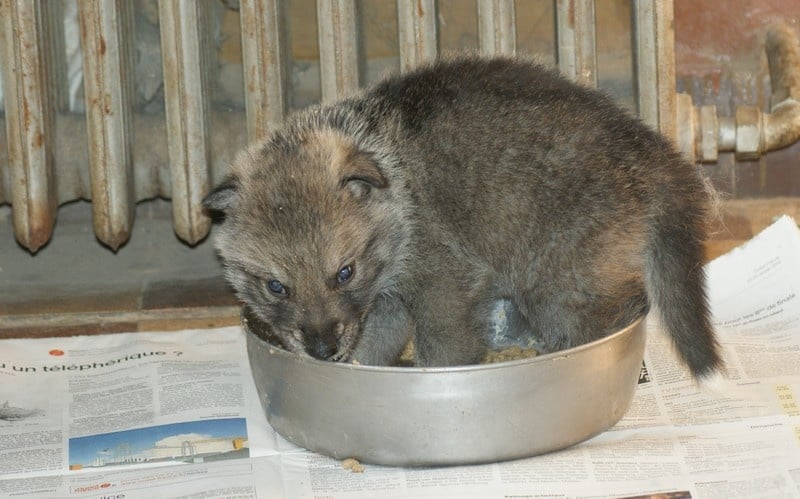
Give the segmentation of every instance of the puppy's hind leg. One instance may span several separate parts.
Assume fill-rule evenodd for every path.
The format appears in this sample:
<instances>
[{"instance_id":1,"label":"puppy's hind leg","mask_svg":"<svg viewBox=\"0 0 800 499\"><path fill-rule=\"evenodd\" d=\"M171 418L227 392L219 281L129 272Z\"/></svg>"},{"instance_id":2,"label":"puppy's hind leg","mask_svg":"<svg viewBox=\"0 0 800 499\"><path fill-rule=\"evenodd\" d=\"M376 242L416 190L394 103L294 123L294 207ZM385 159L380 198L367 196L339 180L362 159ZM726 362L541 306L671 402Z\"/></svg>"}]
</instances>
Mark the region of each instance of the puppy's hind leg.
<instances>
[{"instance_id":1,"label":"puppy's hind leg","mask_svg":"<svg viewBox=\"0 0 800 499\"><path fill-rule=\"evenodd\" d=\"M604 294L600 289L585 291L578 291L568 285L550 286L546 288L565 290L558 293L546 293L531 291L518 298L521 312L531 325L533 332L543 340L550 352L573 347L596 340L633 322L638 317L647 313L648 307L647 298L641 283L632 282L625 286L620 286L616 295Z\"/></svg>"}]
</instances>

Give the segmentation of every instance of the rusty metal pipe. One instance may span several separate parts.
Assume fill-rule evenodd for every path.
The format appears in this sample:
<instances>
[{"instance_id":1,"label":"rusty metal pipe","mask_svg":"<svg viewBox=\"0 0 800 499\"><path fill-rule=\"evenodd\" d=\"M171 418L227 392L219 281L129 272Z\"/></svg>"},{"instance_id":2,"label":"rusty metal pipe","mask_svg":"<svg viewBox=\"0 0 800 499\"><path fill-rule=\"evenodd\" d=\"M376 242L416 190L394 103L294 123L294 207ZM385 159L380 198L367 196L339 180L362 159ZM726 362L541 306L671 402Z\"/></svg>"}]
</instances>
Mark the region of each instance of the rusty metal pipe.
<instances>
[{"instance_id":1,"label":"rusty metal pipe","mask_svg":"<svg viewBox=\"0 0 800 499\"><path fill-rule=\"evenodd\" d=\"M190 244L195 244L204 238L210 230L210 219L202 212L202 199L210 187L210 131L209 127L210 99L211 31L209 4L204 2L180 2L176 0L160 0L159 4L164 78L165 112L167 129L174 230L180 238Z\"/></svg>"},{"instance_id":2,"label":"rusty metal pipe","mask_svg":"<svg viewBox=\"0 0 800 499\"><path fill-rule=\"evenodd\" d=\"M765 151L783 148L797 141L800 137L800 44L792 28L787 25L779 25L768 32L766 43L766 47L769 63L772 92L771 103L771 114L765 114L763 119L764 127L763 139Z\"/></svg>"},{"instance_id":3,"label":"rusty metal pipe","mask_svg":"<svg viewBox=\"0 0 800 499\"><path fill-rule=\"evenodd\" d=\"M737 160L755 160L768 151L784 148L800 140L800 44L792 28L787 25L778 25L769 30L765 44L768 57L772 94L769 114L754 106L738 106L734 116L711 119L709 115L717 113L714 105L695 109L696 121L692 124L682 123L683 127L693 126L697 131L694 142L694 152L699 160L707 162L717 162L717 152L734 151Z\"/></svg>"},{"instance_id":4,"label":"rusty metal pipe","mask_svg":"<svg viewBox=\"0 0 800 499\"><path fill-rule=\"evenodd\" d=\"M573 81L592 87L597 87L597 68L595 22L595 8L594 1L588 0L557 0L556 5L558 58L558 62L561 72Z\"/></svg>"},{"instance_id":5,"label":"rusty metal pipe","mask_svg":"<svg viewBox=\"0 0 800 499\"><path fill-rule=\"evenodd\" d=\"M14 205L13 218L15 236L20 244L35 252L48 241L52 233L56 215L54 158L51 143L53 132L52 80L48 75L49 67L44 63L51 55L45 19L54 17L50 3L5 1L0 2L0 58L7 64L3 73L5 94L6 144L8 171L7 188L3 189Z\"/></svg>"},{"instance_id":6,"label":"rusty metal pipe","mask_svg":"<svg viewBox=\"0 0 800 499\"><path fill-rule=\"evenodd\" d=\"M800 45L793 29L787 25L783 24L774 27L768 32L765 44L768 58L772 93L771 106L772 110L779 104L789 98L800 101Z\"/></svg>"},{"instance_id":7,"label":"rusty metal pipe","mask_svg":"<svg viewBox=\"0 0 800 499\"><path fill-rule=\"evenodd\" d=\"M401 70L405 72L425 62L435 59L438 53L438 43L437 4L436 0L420 0L416 2L397 0L399 46Z\"/></svg>"},{"instance_id":8,"label":"rusty metal pipe","mask_svg":"<svg viewBox=\"0 0 800 499\"><path fill-rule=\"evenodd\" d=\"M287 2L280 0L240 0L240 16L243 69L245 81L245 101L248 141L252 142L264 137L273 129L280 125L287 113L288 108L289 66L289 39L286 17Z\"/></svg>"},{"instance_id":9,"label":"rusty metal pipe","mask_svg":"<svg viewBox=\"0 0 800 499\"><path fill-rule=\"evenodd\" d=\"M677 121L678 111L677 106L675 74L674 11L672 0L638 0L633 3L635 71L636 98L639 115L642 120L672 138L678 138Z\"/></svg>"},{"instance_id":10,"label":"rusty metal pipe","mask_svg":"<svg viewBox=\"0 0 800 499\"><path fill-rule=\"evenodd\" d=\"M359 52L358 27L358 9L355 0L317 0L318 33L320 58L321 94L323 103L330 103L357 90L360 86L361 60Z\"/></svg>"},{"instance_id":11,"label":"rusty metal pipe","mask_svg":"<svg viewBox=\"0 0 800 499\"><path fill-rule=\"evenodd\" d=\"M478 35L481 54L492 55L512 55L516 53L516 33L515 6L513 0L479 0L477 5L479 30Z\"/></svg>"},{"instance_id":12,"label":"rusty metal pipe","mask_svg":"<svg viewBox=\"0 0 800 499\"><path fill-rule=\"evenodd\" d=\"M763 115L763 147L765 151L780 149L788 146L800 139L800 102L793 99L787 99L774 108L772 113Z\"/></svg>"}]
</instances>

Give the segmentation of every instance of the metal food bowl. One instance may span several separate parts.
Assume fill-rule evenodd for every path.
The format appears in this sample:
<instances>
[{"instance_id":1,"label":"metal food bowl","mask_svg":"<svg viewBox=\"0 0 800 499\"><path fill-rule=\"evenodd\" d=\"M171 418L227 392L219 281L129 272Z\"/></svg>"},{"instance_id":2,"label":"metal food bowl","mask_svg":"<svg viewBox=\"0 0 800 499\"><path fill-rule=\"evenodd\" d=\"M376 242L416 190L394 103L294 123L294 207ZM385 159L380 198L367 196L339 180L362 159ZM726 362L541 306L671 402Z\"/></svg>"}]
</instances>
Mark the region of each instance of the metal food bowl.
<instances>
[{"instance_id":1,"label":"metal food bowl","mask_svg":"<svg viewBox=\"0 0 800 499\"><path fill-rule=\"evenodd\" d=\"M257 335L259 325L249 316L242 322L247 335L248 354L258 393L270 425L284 438L304 448L339 459L354 458L367 463L402 466L450 465L492 462L531 456L566 448L602 432L614 425L627 411L640 375L645 343L645 325L643 317L622 330L588 344L528 359L489 364L440 368L384 367L327 362L298 356L274 346Z\"/></svg>"}]
</instances>

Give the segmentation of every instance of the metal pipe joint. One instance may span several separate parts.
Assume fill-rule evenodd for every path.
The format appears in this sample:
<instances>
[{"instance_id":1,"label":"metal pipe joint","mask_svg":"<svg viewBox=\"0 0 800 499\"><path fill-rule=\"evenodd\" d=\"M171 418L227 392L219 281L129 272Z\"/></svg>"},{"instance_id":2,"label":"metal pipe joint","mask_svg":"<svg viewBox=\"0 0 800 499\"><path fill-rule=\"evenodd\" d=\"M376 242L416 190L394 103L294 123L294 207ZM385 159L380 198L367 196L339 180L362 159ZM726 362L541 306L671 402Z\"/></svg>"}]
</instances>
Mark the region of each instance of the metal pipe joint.
<instances>
[{"instance_id":1,"label":"metal pipe joint","mask_svg":"<svg viewBox=\"0 0 800 499\"><path fill-rule=\"evenodd\" d=\"M779 25L770 30L766 39L766 51L768 56L772 93L769 113L763 111L756 106L738 106L734 116L718 117L716 106L710 105L697 107L692 105L689 95L680 95L678 101L679 113L691 114L691 119L682 123L679 141L682 149L694 160L705 162L717 162L719 152L733 151L737 160L745 161L758 159L765 152L789 146L800 139L800 45L792 28L786 25Z\"/></svg>"}]
</instances>

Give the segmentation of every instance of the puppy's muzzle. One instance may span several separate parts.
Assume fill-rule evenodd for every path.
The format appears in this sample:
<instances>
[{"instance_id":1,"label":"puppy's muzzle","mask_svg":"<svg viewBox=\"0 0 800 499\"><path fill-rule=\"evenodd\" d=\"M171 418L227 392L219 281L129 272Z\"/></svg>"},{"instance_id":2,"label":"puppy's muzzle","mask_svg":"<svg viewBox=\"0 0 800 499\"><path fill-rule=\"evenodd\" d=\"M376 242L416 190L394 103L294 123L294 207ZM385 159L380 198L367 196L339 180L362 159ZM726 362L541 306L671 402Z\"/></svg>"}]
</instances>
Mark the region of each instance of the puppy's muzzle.
<instances>
[{"instance_id":1,"label":"puppy's muzzle","mask_svg":"<svg viewBox=\"0 0 800 499\"><path fill-rule=\"evenodd\" d=\"M329 322L321 325L307 325L302 328L305 349L308 354L313 357L322 360L329 360L337 354L339 349L337 330L340 329L338 322Z\"/></svg>"}]
</instances>

